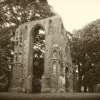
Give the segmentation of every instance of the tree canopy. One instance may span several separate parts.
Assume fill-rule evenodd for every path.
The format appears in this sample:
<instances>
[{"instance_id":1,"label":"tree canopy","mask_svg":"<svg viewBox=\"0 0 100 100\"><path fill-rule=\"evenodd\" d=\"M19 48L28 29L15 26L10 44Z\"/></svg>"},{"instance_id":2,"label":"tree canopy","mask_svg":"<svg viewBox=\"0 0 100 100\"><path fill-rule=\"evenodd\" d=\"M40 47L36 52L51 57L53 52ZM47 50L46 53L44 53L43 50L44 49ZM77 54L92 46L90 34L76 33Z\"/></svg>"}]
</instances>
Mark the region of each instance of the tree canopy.
<instances>
[{"instance_id":1,"label":"tree canopy","mask_svg":"<svg viewBox=\"0 0 100 100\"><path fill-rule=\"evenodd\" d=\"M71 43L72 44L71 47L73 61L77 66L78 64L79 74L80 80L84 83L82 84L87 83L85 84L91 85L92 83L95 84L100 83L100 78L99 80L100 74L99 75L100 65L99 61L100 57L100 45L99 47L100 41L100 20L95 20L97 21L94 21L87 25L82 29L79 30L74 33ZM84 79L81 78L84 77ZM91 82L89 81L90 79L91 81ZM85 78L85 82L84 81Z\"/></svg>"},{"instance_id":2,"label":"tree canopy","mask_svg":"<svg viewBox=\"0 0 100 100\"><path fill-rule=\"evenodd\" d=\"M0 74L0 87L5 87L7 85L8 79L8 74L3 75L3 74L8 72L9 74L9 67L10 69L13 63L13 57L14 53L13 51L14 47L14 43L13 38L14 37L16 28L21 24L22 24L29 21L42 19L45 18L49 17L54 15L54 12L52 12L51 8L47 1L48 0L0 0L0 67L2 74ZM6 76L4 77L2 79L2 76ZM2 80L6 79L5 80L5 81ZM2 92L2 89L1 90Z\"/></svg>"}]
</instances>

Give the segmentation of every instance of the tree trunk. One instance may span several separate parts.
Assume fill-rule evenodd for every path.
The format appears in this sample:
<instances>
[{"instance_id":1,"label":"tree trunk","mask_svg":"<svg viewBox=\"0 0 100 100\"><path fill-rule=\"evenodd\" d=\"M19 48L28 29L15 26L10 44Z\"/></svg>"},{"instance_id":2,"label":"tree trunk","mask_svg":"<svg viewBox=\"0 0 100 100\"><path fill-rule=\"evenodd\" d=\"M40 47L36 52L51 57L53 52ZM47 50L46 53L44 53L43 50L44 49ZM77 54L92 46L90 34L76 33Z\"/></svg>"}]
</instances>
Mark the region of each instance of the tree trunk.
<instances>
[{"instance_id":1,"label":"tree trunk","mask_svg":"<svg viewBox=\"0 0 100 100\"><path fill-rule=\"evenodd\" d=\"M81 76L82 78L81 74L80 69L80 64L78 64L78 92L81 92Z\"/></svg>"}]
</instances>

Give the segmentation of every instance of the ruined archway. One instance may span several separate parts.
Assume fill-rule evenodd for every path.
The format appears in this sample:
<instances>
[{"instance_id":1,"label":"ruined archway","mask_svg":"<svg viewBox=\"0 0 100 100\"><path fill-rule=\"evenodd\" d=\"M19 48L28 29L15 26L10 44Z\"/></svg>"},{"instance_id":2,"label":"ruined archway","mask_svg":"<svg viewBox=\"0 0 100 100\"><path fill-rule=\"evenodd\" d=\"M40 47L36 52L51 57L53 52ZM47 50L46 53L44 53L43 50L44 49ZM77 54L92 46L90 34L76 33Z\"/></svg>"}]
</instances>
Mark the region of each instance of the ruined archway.
<instances>
[{"instance_id":1,"label":"ruined archway","mask_svg":"<svg viewBox=\"0 0 100 100\"><path fill-rule=\"evenodd\" d=\"M28 22L19 26L16 31L15 36L15 43L16 45L14 47L15 54L14 59L14 65L12 73L13 74L11 84L9 90L9 91L24 92L28 93L32 92L36 93L43 92L59 92L59 84L58 84L60 73L62 73L64 71L59 69L61 68L63 69L65 68L67 63L68 63L71 65L72 65L69 47L68 49L68 51L65 50L66 46L66 43L68 48L69 46L68 43L68 39L66 36L66 31L62 26L62 22L61 18L57 15L56 16L44 19L37 21ZM72 66L68 66L68 80L69 84L67 88L68 92L71 92L73 89L73 78L72 80L73 74L73 70ZM33 87L33 85L36 81L36 85L38 84L38 86L35 86ZM34 87L36 87L40 88L35 90ZM65 87L60 87L63 88L63 89L65 93ZM45 56L44 58L44 54L45 52ZM42 62L43 64L39 63ZM37 81L33 80L36 79ZM39 70L41 69L42 71ZM40 83L41 81L41 85Z\"/></svg>"},{"instance_id":2,"label":"ruined archway","mask_svg":"<svg viewBox=\"0 0 100 100\"><path fill-rule=\"evenodd\" d=\"M32 85L32 92L35 93L40 93L41 91L41 78L43 74L44 70L44 61L45 47L45 31L43 27L41 25L37 24L32 30L32 45L33 55L32 53L33 57L33 65L32 63L33 69L32 67L33 71L32 74L33 72Z\"/></svg>"}]
</instances>

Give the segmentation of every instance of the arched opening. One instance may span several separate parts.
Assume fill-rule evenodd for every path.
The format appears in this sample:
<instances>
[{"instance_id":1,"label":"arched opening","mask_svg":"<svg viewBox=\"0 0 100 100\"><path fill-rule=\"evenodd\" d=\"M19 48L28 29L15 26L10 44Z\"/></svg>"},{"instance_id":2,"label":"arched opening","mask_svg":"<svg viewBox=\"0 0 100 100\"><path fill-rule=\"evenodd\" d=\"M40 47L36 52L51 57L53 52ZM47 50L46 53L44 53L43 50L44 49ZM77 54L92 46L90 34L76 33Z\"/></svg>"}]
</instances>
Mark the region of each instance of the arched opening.
<instances>
[{"instance_id":1,"label":"arched opening","mask_svg":"<svg viewBox=\"0 0 100 100\"><path fill-rule=\"evenodd\" d=\"M45 46L45 32L44 28L40 25L36 25L33 31L32 32L32 41L33 55L33 77L32 88L32 92L35 93L40 93L41 91L41 78L43 74L44 70L44 60Z\"/></svg>"}]
</instances>

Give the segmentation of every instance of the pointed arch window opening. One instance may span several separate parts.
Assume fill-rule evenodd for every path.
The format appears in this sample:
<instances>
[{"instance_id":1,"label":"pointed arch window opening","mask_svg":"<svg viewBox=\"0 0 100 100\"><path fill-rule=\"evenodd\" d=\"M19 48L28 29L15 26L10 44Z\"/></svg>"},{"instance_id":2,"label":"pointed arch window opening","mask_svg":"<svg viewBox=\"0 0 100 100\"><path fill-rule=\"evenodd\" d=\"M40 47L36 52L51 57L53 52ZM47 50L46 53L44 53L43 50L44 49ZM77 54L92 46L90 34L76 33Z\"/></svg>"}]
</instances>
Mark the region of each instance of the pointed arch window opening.
<instances>
[{"instance_id":1,"label":"pointed arch window opening","mask_svg":"<svg viewBox=\"0 0 100 100\"><path fill-rule=\"evenodd\" d=\"M44 62L45 48L45 32L44 28L40 25L37 25L33 28L32 33L32 42L33 56L33 80L32 84L34 85L32 87L33 93L39 92L38 93L42 92L41 91L41 81L40 83L43 74L44 72ZM35 83L36 81L36 85Z\"/></svg>"}]
</instances>

